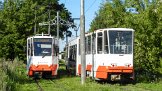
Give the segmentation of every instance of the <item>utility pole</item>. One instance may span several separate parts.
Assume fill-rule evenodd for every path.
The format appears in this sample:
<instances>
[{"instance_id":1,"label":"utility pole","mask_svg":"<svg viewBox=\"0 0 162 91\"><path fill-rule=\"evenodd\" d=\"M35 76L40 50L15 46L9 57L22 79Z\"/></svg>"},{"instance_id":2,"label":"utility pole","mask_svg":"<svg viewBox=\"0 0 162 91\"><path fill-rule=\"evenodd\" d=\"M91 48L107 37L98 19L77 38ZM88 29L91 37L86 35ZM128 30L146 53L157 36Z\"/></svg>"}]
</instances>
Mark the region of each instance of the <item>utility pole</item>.
<instances>
[{"instance_id":1,"label":"utility pole","mask_svg":"<svg viewBox=\"0 0 162 91\"><path fill-rule=\"evenodd\" d=\"M66 33L66 59L65 60L66 64L65 64L67 69L66 70L68 69L68 53L69 55L68 50L68 41L67 30Z\"/></svg>"},{"instance_id":2,"label":"utility pole","mask_svg":"<svg viewBox=\"0 0 162 91\"><path fill-rule=\"evenodd\" d=\"M93 30L92 39L92 79L94 79L94 59L95 47L94 48L95 42L95 35Z\"/></svg>"},{"instance_id":3,"label":"utility pole","mask_svg":"<svg viewBox=\"0 0 162 91\"><path fill-rule=\"evenodd\" d=\"M59 10L57 13L57 38L59 42Z\"/></svg>"},{"instance_id":4,"label":"utility pole","mask_svg":"<svg viewBox=\"0 0 162 91\"><path fill-rule=\"evenodd\" d=\"M85 23L84 8L84 0L81 0L80 4L81 2L80 8L81 6L80 15L81 13L80 18L80 43L81 41L80 45L81 59L81 84L84 84L86 79L86 67L85 52Z\"/></svg>"}]
</instances>

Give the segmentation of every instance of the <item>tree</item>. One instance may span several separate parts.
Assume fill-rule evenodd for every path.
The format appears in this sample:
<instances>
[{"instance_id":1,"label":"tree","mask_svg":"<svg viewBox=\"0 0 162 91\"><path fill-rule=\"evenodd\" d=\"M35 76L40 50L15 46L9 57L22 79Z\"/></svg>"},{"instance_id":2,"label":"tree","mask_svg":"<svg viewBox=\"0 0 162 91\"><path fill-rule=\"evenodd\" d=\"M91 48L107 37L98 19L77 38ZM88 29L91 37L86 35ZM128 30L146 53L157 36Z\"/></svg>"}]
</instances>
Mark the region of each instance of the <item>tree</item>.
<instances>
[{"instance_id":1,"label":"tree","mask_svg":"<svg viewBox=\"0 0 162 91\"><path fill-rule=\"evenodd\" d=\"M125 27L123 23L125 23L124 17L126 17L126 12L124 11L126 11L124 6L122 2L119 0L114 0L113 3L107 2L106 3L102 3L100 8L98 12L97 14L96 12L96 16L94 20L92 21L90 31L92 31L100 28L111 27Z\"/></svg>"},{"instance_id":2,"label":"tree","mask_svg":"<svg viewBox=\"0 0 162 91\"><path fill-rule=\"evenodd\" d=\"M48 0L4 0L4 6L2 10L0 10L0 15L1 13L0 20L0 26L1 24L0 33L0 53L0 57L4 57L4 58L13 60L16 57L25 60L26 56L25 58L26 52L25 53L26 45L26 41L27 37L33 35L34 33L34 25L36 21L37 25L38 27L38 23L49 20L48 19L47 14L50 8L51 14L51 20L56 15L56 11L60 11L60 17L66 20L71 20L70 12L65 8L63 4L59 4L58 1L59 0L52 0L54 1ZM61 26L60 30L60 34L61 38L63 36L63 32L67 30L69 28L66 26ZM44 32L45 34L47 31L47 27L43 28L43 27L39 29L38 33ZM52 30L51 33L52 35L56 35L56 26L52 26ZM35 21L35 11L37 15L37 19Z\"/></svg>"}]
</instances>

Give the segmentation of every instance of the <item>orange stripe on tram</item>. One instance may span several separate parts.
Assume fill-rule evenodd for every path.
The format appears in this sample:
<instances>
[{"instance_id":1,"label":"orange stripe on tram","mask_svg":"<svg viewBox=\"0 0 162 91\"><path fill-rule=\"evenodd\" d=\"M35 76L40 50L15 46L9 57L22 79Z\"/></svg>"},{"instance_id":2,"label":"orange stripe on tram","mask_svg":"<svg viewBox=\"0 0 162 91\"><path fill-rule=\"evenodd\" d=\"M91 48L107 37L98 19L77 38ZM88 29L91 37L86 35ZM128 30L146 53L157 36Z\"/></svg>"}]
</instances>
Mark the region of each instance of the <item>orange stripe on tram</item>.
<instances>
[{"instance_id":1,"label":"orange stripe on tram","mask_svg":"<svg viewBox=\"0 0 162 91\"><path fill-rule=\"evenodd\" d=\"M108 73L129 73L127 74L132 73L133 73L133 69L134 71L133 67L117 66L118 67L104 66L99 66L96 73L96 77L98 78L107 79L108 77Z\"/></svg>"}]
</instances>

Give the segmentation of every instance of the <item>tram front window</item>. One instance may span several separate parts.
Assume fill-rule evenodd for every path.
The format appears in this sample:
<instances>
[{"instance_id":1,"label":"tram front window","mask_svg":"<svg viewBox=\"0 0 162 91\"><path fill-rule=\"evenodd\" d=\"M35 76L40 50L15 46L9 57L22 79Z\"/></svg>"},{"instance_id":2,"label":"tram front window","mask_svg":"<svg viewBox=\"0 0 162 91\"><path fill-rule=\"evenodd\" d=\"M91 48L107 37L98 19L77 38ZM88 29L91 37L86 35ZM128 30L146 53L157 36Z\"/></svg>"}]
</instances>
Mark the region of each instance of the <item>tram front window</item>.
<instances>
[{"instance_id":1,"label":"tram front window","mask_svg":"<svg viewBox=\"0 0 162 91\"><path fill-rule=\"evenodd\" d=\"M109 31L109 35L110 39L109 37L110 41L109 39L110 43L110 53L113 54L131 54L132 52L132 31Z\"/></svg>"},{"instance_id":2,"label":"tram front window","mask_svg":"<svg viewBox=\"0 0 162 91\"><path fill-rule=\"evenodd\" d=\"M51 54L52 50L52 39L46 39L36 38L38 39L34 39L34 55L36 56L40 56L44 57L47 56L51 56L52 52Z\"/></svg>"}]
</instances>

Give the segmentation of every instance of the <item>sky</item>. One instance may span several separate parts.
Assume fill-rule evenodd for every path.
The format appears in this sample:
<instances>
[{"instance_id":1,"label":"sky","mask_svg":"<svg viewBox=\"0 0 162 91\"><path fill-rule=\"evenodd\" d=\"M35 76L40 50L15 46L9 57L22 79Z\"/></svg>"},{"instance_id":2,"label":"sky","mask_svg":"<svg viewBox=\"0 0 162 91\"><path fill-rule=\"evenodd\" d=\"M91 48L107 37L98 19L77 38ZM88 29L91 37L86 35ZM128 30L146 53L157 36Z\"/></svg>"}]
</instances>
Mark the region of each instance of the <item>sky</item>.
<instances>
[{"instance_id":1,"label":"sky","mask_svg":"<svg viewBox=\"0 0 162 91\"><path fill-rule=\"evenodd\" d=\"M85 2L85 30L88 31L90 27L90 23L91 23L95 16L95 12L97 12L101 3L104 1L102 0L84 0ZM59 3L61 3L65 4L65 6L72 14L72 18L80 18L80 0L60 0ZM77 20L75 22L79 23L81 22L77 22Z\"/></svg>"},{"instance_id":2,"label":"sky","mask_svg":"<svg viewBox=\"0 0 162 91\"><path fill-rule=\"evenodd\" d=\"M92 21L95 17L95 11L96 13L99 9L100 5L104 0L84 0L85 10L84 8L85 12L85 31L88 31L90 29L90 25ZM69 11L70 13L71 11L72 18L80 18L80 0L61 0L59 1L60 5L62 2ZM72 37L70 38L74 38L76 34L74 30L72 29L71 28L72 33ZM76 23L77 27L80 25L80 20L75 20L74 22ZM60 43L60 45L65 45L66 41L65 43L65 40L61 40ZM60 46L60 51L62 51L64 46ZM80 34L80 30L79 29L77 34L79 35Z\"/></svg>"}]
</instances>

